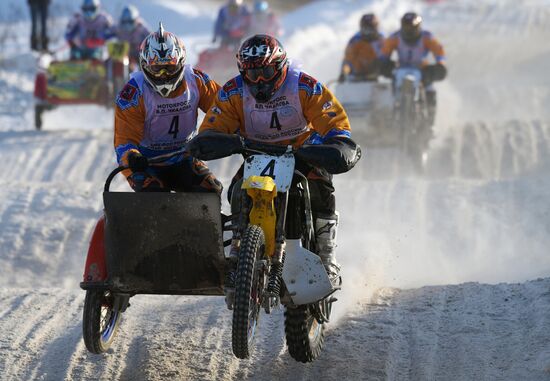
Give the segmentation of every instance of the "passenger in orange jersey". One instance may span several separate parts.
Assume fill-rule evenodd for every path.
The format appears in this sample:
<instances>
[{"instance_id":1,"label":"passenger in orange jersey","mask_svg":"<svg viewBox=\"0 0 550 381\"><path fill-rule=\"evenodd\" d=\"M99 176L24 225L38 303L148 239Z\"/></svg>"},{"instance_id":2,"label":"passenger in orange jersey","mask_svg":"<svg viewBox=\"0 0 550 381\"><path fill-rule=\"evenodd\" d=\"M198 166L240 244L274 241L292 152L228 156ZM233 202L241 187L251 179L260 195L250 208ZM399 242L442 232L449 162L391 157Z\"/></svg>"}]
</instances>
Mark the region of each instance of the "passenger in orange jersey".
<instances>
[{"instance_id":1,"label":"passenger in orange jersey","mask_svg":"<svg viewBox=\"0 0 550 381\"><path fill-rule=\"evenodd\" d=\"M379 74L379 58L384 38L382 34L378 31L379 22L377 17L372 13L362 15L360 22L360 31L351 38L345 50L345 55L339 80L340 83L347 79L353 81L375 80Z\"/></svg>"},{"instance_id":2,"label":"passenger in orange jersey","mask_svg":"<svg viewBox=\"0 0 550 381\"><path fill-rule=\"evenodd\" d=\"M116 99L114 145L119 164L130 167L125 173L132 188L137 191L204 191L221 192L222 188L221 184L211 173L205 163L186 154L169 155L182 150L197 131L197 117L199 108L205 112L210 108L220 87L204 73L186 64L186 50L180 39L172 33L164 31L161 23L158 31L150 34L143 42L140 49L139 63L141 71L132 74L130 79ZM151 166L148 159L162 155L168 156L159 166Z\"/></svg>"},{"instance_id":3,"label":"passenger in orange jersey","mask_svg":"<svg viewBox=\"0 0 550 381\"><path fill-rule=\"evenodd\" d=\"M445 64L445 54L443 46L436 40L430 32L422 29L422 18L417 14L413 12L409 12L404 15L401 20L401 29L393 34L384 42L381 53L382 67L383 74L391 77L391 73L395 65L390 59L392 52L397 51L398 57L398 61L397 65L401 67L414 67L422 69L422 80L425 87L428 106L431 115L435 114L436 102L436 91L432 82L442 80L446 77L447 71ZM435 64L430 64L427 57L430 53L434 56Z\"/></svg>"},{"instance_id":4,"label":"passenger in orange jersey","mask_svg":"<svg viewBox=\"0 0 550 381\"><path fill-rule=\"evenodd\" d=\"M244 41L239 50L237 56L240 75L227 82L218 95L215 104L207 114L200 128L200 133L189 145L190 152L200 158L208 159L242 152L242 138L268 143L300 147L296 154L296 168L308 177L311 193L312 210L314 214L319 254L331 279L337 279L340 267L336 260L335 253L338 216L335 207L334 187L332 183L332 173L342 173L352 168L360 157L360 149L352 140L348 118L342 106L329 90L315 79L290 63L285 50L277 39L268 35L256 35ZM244 176L242 166L233 179L229 192L229 196L240 191L240 187L234 184ZM313 165L300 159L300 154L304 154L316 152L318 161Z\"/></svg>"}]
</instances>

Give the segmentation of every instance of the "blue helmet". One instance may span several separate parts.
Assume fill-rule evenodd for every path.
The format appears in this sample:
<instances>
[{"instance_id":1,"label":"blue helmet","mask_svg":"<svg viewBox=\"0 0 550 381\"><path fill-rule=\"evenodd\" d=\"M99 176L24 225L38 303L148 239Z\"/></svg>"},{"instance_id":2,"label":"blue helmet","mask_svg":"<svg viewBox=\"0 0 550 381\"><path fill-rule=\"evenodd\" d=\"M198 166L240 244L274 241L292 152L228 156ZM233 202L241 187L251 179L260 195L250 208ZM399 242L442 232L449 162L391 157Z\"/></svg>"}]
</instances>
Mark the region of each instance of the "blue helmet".
<instances>
[{"instance_id":1,"label":"blue helmet","mask_svg":"<svg viewBox=\"0 0 550 381\"><path fill-rule=\"evenodd\" d=\"M269 5L267 1L255 1L253 9L254 9L254 13L265 13L268 11L269 7Z\"/></svg>"},{"instance_id":2,"label":"blue helmet","mask_svg":"<svg viewBox=\"0 0 550 381\"><path fill-rule=\"evenodd\" d=\"M119 23L121 28L126 30L131 31L135 28L137 21L139 17L139 11L134 5L128 5L123 8L120 18Z\"/></svg>"},{"instance_id":3,"label":"blue helmet","mask_svg":"<svg viewBox=\"0 0 550 381\"><path fill-rule=\"evenodd\" d=\"M81 7L83 15L86 19L93 20L98 15L99 11L100 4L100 0L84 0Z\"/></svg>"}]
</instances>

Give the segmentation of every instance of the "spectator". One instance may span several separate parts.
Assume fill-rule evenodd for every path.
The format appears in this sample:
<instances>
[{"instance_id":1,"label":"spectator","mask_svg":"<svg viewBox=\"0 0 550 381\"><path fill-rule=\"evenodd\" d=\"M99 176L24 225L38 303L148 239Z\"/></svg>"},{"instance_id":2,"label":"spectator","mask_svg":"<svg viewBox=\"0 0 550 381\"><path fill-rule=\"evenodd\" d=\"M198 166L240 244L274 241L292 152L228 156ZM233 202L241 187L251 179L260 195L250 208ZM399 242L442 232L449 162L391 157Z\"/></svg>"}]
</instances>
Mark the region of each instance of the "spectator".
<instances>
[{"instance_id":1,"label":"spectator","mask_svg":"<svg viewBox=\"0 0 550 381\"><path fill-rule=\"evenodd\" d=\"M32 24L31 35L31 50L44 52L48 51L48 41L47 29L48 9L50 0L27 0L30 8ZM40 24L40 34L38 31L38 24Z\"/></svg>"}]
</instances>

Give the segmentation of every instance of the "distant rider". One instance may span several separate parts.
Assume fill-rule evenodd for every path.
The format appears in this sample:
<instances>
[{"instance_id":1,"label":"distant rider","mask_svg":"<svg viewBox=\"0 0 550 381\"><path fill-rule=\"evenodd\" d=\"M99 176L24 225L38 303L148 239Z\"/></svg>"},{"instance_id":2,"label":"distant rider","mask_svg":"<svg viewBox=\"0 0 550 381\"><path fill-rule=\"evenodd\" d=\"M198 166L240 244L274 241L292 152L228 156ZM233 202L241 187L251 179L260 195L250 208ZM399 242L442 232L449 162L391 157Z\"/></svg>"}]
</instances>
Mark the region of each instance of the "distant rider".
<instances>
[{"instance_id":1,"label":"distant rider","mask_svg":"<svg viewBox=\"0 0 550 381\"><path fill-rule=\"evenodd\" d=\"M103 50L106 40L114 37L116 33L111 16L101 10L100 0L84 0L81 7L82 12L74 15L67 27L65 38L71 49L70 55L72 59L102 59Z\"/></svg>"},{"instance_id":2,"label":"distant rider","mask_svg":"<svg viewBox=\"0 0 550 381\"><path fill-rule=\"evenodd\" d=\"M173 34L164 30L161 24L159 30L149 35L141 45L139 63L141 71L133 73L130 79L116 99L114 145L119 164L131 168L124 172L132 188L136 191L204 191L221 193L222 186L203 162L185 154L177 154L168 158L162 162L162 166L150 166L148 158L171 153L182 150L197 130L198 108L205 112L209 110L220 87L204 73L185 63L186 59L186 50L180 39Z\"/></svg>"},{"instance_id":3,"label":"distant rider","mask_svg":"<svg viewBox=\"0 0 550 381\"><path fill-rule=\"evenodd\" d=\"M250 25L248 35L263 34L267 34L278 38L282 33L282 29L278 16L270 9L268 1L257 1L254 2L253 9L251 16Z\"/></svg>"},{"instance_id":4,"label":"distant rider","mask_svg":"<svg viewBox=\"0 0 550 381\"><path fill-rule=\"evenodd\" d=\"M220 40L221 46L233 46L238 47L243 38L245 38L248 32L250 24L250 12L246 6L244 5L242 0L229 0L219 11L215 26L213 42Z\"/></svg>"},{"instance_id":5,"label":"distant rider","mask_svg":"<svg viewBox=\"0 0 550 381\"><path fill-rule=\"evenodd\" d=\"M379 58L384 38L378 29L379 25L379 21L375 14L369 13L362 16L360 22L360 30L350 40L346 48L344 59L339 80L341 83L345 80L357 81L374 80L379 76Z\"/></svg>"},{"instance_id":6,"label":"distant rider","mask_svg":"<svg viewBox=\"0 0 550 381\"><path fill-rule=\"evenodd\" d=\"M200 128L200 133L189 145L190 151L198 157L207 159L218 152L242 153L242 137L261 142L298 147L296 168L308 177L312 196L312 206L319 254L332 280L338 280L340 268L335 255L338 216L335 206L334 188L331 173L340 173L351 169L360 156L359 147L352 141L348 118L342 106L329 90L314 78L289 63L285 49L276 38L266 35L256 35L246 40L239 49L237 57L240 74L226 83L219 93L214 105L207 114ZM233 178L229 194L240 191L240 187L235 185L244 176L242 166ZM306 153L317 153L318 166L312 166L299 158ZM227 144L216 144L216 140L226 134L230 134ZM330 155L325 151L319 151L318 146L330 150Z\"/></svg>"},{"instance_id":7,"label":"distant rider","mask_svg":"<svg viewBox=\"0 0 550 381\"><path fill-rule=\"evenodd\" d=\"M395 64L390 58L393 51L397 51L398 55L398 66L420 68L422 71L422 80L425 87L428 109L432 123L435 117L436 107L436 91L432 82L442 80L446 77L447 71L445 64L445 54L443 46L434 38L431 32L422 29L422 18L416 13L412 12L408 12L401 18L401 29L386 39L382 48L381 57L383 61L383 71L385 75L390 76ZM429 64L427 58L430 51L434 57L436 64Z\"/></svg>"},{"instance_id":8,"label":"distant rider","mask_svg":"<svg viewBox=\"0 0 550 381\"><path fill-rule=\"evenodd\" d=\"M150 33L149 29L142 18L140 17L138 9L132 5L128 5L123 8L117 28L117 38L122 42L127 42L130 47L130 58L132 62L137 62L139 58L140 46L142 42Z\"/></svg>"}]
</instances>

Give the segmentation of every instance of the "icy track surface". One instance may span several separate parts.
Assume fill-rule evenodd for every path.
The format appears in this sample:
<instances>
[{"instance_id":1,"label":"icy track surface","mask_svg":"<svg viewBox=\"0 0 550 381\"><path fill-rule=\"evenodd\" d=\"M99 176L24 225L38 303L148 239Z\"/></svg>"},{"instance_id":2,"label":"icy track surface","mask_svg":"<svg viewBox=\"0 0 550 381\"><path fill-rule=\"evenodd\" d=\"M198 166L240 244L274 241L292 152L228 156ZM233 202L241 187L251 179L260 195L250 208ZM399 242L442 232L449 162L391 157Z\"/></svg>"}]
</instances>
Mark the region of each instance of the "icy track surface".
<instances>
[{"instance_id":1,"label":"icy track surface","mask_svg":"<svg viewBox=\"0 0 550 381\"><path fill-rule=\"evenodd\" d=\"M335 78L346 41L354 33L361 13L376 11L387 34L397 27L400 15L413 8L425 15L425 26L437 35L448 50L450 77L439 85L439 109L436 134L429 151L426 176L419 178L406 169L392 150L371 150L352 173L335 177L341 222L339 234L339 258L343 265L344 284L326 340L325 349L318 361L307 365L295 363L285 350L282 310L261 319L256 351L251 361L237 361L231 353L231 315L220 298L168 296L136 296L124 315L119 336L106 355L88 355L80 335L84 292L78 288L91 231L102 209L101 193L104 179L115 164L112 146L112 111L91 107L61 108L46 115L44 131L35 132L32 127L32 101L34 58L28 52L15 56L9 48L0 57L0 260L0 380L338 380L550 380L550 176L550 78L546 72L550 62L550 3L546 0L447 0L434 5L401 0L358 0L354 1L318 1L285 16L285 45L310 73L325 82ZM209 39L214 8L210 2L138 0L151 26L166 14L166 23L187 41L191 61ZM217 176L227 185L238 164L234 159L210 163ZM28 40L28 22L15 24L16 36L25 47ZM0 11L4 10L12 0L0 1ZM127 189L123 181L116 182L116 189ZM184 24L193 30L188 36Z\"/></svg>"}]
</instances>

